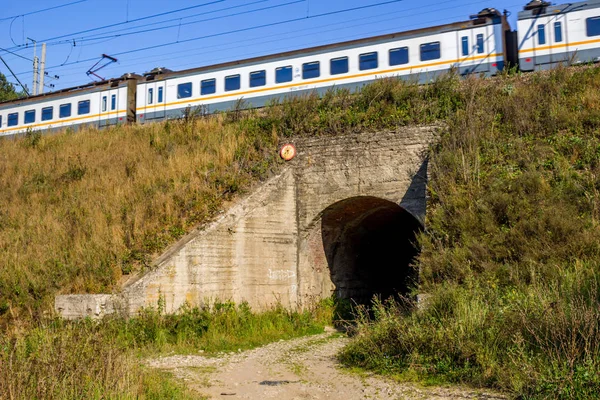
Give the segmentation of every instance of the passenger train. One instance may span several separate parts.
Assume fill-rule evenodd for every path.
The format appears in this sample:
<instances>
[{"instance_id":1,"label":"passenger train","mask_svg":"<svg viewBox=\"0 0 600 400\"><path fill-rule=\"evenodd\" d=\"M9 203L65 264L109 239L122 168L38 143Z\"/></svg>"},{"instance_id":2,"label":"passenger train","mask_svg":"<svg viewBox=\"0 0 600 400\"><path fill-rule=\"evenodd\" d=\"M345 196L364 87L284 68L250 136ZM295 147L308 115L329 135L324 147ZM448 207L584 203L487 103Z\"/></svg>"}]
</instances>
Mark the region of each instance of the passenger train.
<instances>
[{"instance_id":1,"label":"passenger train","mask_svg":"<svg viewBox=\"0 0 600 400\"><path fill-rule=\"evenodd\" d=\"M14 135L33 130L51 130L84 125L106 126L137 122L142 123L180 117L190 108L201 107L208 112L230 109L241 98L254 107L263 106L271 99L315 91L322 92L333 86L355 89L378 78L395 77L426 82L452 69L464 75L473 73L495 75L511 64L524 72L583 62L596 62L600 60L600 0L553 5L542 0L532 0L518 15L517 31L511 30L505 15L492 8L485 9L468 20L444 25L344 42L181 71L157 69L143 75L128 74L118 78L8 102L0 103L0 136Z\"/></svg>"}]
</instances>

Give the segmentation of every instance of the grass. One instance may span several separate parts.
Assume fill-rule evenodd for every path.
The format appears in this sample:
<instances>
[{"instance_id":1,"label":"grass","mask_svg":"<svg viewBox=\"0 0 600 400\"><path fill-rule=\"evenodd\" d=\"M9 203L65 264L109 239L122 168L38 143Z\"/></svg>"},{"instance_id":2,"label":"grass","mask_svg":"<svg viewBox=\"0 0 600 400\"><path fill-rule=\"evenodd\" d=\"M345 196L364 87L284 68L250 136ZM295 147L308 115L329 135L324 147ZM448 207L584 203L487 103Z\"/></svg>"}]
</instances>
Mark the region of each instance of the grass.
<instances>
[{"instance_id":1,"label":"grass","mask_svg":"<svg viewBox=\"0 0 600 400\"><path fill-rule=\"evenodd\" d=\"M367 87L356 96L345 90L332 90L320 101L318 96L311 95L280 100L261 110L243 110L243 102L235 110L209 118L195 118L193 111L184 119L140 126L119 126L104 130L86 129L47 135L32 131L22 138L0 140L0 319L5 326L37 320L50 310L56 293L89 293L110 292L131 274L147 268L164 249L195 227L208 222L236 196L246 193L252 185L276 171L282 163L277 156L277 145L280 137L342 134L367 130L391 129L408 124L425 123L450 115L461 101L456 90L459 79L449 76L425 88L395 80L383 80Z\"/></svg>"},{"instance_id":2,"label":"grass","mask_svg":"<svg viewBox=\"0 0 600 400\"><path fill-rule=\"evenodd\" d=\"M107 319L98 323L90 321L71 323L52 319L52 303L56 293L109 292L130 276L149 267L156 256L194 227L207 223L238 196L248 192L252 185L277 171L282 163L277 157L277 145L281 137L347 134L367 130L394 129L404 125L430 122L451 114L461 101L454 97L460 80L450 75L427 87L395 80L379 81L353 96L347 90L332 90L321 99L315 95L284 99L260 110L245 110L242 102L234 110L208 118L196 118L192 112L182 120L139 126L118 126L103 130L85 129L46 135L33 131L21 138L0 140L0 349L0 398L185 398L191 395L167 376L140 368L138 357L150 354L227 351L250 348L270 341L316 332L322 325L322 312L292 313L279 309L258 316L242 305L222 304L212 310L187 308L175 316L167 316L156 310L146 310L133 320Z\"/></svg>"},{"instance_id":3,"label":"grass","mask_svg":"<svg viewBox=\"0 0 600 400\"><path fill-rule=\"evenodd\" d=\"M600 68L563 68L543 73L501 77L494 80L468 80L461 89L465 100L464 106L447 119L447 131L431 151L430 174L430 195L425 232L420 237L421 254L416 266L420 271L420 291L430 294L426 307L418 310L410 298L401 303L375 304L375 311L360 316L355 340L340 356L345 363L412 380L458 383L499 389L519 399L588 399L600 396L600 79Z\"/></svg>"},{"instance_id":4,"label":"grass","mask_svg":"<svg viewBox=\"0 0 600 400\"><path fill-rule=\"evenodd\" d=\"M429 293L428 307L416 311L410 299L400 304L379 304L359 318L354 341L340 356L346 364L410 379L497 388L520 398L594 398L600 391L600 290L598 284L600 245L600 68L586 67L523 75L509 74L491 79L459 79L451 73L426 86L392 79L378 81L355 94L340 90L278 101L261 110L244 110L241 102L235 110L206 119L189 118L157 124L41 135L33 131L21 139L0 140L0 320L4 334L0 340L0 393L31 398L107 397L186 398L185 390L166 378L138 366L137 357L144 354L198 351L234 351L292 335L310 333L322 318L320 311L307 316L279 310L259 317L242 305L220 304L218 309L185 309L177 316L165 316L158 310L147 310L132 320L107 319L99 323L48 320L53 296L58 293L111 291L127 276L149 267L156 255L195 226L208 222L229 202L278 169L277 144L283 137L348 134L444 121L447 130L431 150L427 230L420 236L420 289Z\"/></svg>"},{"instance_id":5,"label":"grass","mask_svg":"<svg viewBox=\"0 0 600 400\"><path fill-rule=\"evenodd\" d=\"M246 304L218 303L202 308L183 307L177 314L165 315L158 309L146 309L138 317L130 319L108 317L100 321L85 320L73 322L56 319L46 321L21 333L0 337L0 399L73 399L77 398L96 399L112 398L135 399L190 399L198 397L168 375L140 366L140 359L159 354L192 354L215 355L222 352L245 350L274 341L323 332L324 325L330 323L333 310L331 302L325 301L311 310L294 312L278 307L256 314Z\"/></svg>"}]
</instances>

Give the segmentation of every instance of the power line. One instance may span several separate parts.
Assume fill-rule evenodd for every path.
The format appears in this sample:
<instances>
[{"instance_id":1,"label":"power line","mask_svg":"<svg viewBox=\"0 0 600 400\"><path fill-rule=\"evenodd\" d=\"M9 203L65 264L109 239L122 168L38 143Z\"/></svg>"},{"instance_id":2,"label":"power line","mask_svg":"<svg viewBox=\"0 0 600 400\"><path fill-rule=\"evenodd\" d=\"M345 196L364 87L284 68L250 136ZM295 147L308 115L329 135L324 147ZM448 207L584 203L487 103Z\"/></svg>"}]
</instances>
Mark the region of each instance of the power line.
<instances>
[{"instance_id":1,"label":"power line","mask_svg":"<svg viewBox=\"0 0 600 400\"><path fill-rule=\"evenodd\" d=\"M79 34L92 32L108 28L122 25L141 21L158 17L175 13L189 10L224 2L225 0L215 0L207 3L197 5L155 14L142 17L123 22L116 23L94 28L89 29L73 33L57 36L51 38L47 38L39 41L46 41L46 42L67 37L71 37Z\"/></svg>"},{"instance_id":2,"label":"power line","mask_svg":"<svg viewBox=\"0 0 600 400\"><path fill-rule=\"evenodd\" d=\"M12 75L17 81L22 88L29 97L29 93L25 86L24 86L12 70L2 57L0 55L0 60L1 60Z\"/></svg>"},{"instance_id":3,"label":"power line","mask_svg":"<svg viewBox=\"0 0 600 400\"><path fill-rule=\"evenodd\" d=\"M276 26L292 22L304 21L306 20L343 13L360 10L368 8L400 2L404 0L392 0L369 5L339 10L318 14L306 17L295 18L277 22L260 25L207 35L155 45L111 54L117 56L169 46L177 44L186 43L199 40L204 39L222 36L235 33L240 33L262 28ZM98 59L96 57L54 66L49 68L55 68L67 65L72 65L95 60Z\"/></svg>"},{"instance_id":4,"label":"power line","mask_svg":"<svg viewBox=\"0 0 600 400\"><path fill-rule=\"evenodd\" d=\"M270 0L259 0L243 4L219 9L201 13L184 16L178 18L174 18L156 22L149 23L138 26L131 27L118 29L106 32L81 37L80 39L92 38L99 35L108 35L106 34L121 32L139 28L162 24L167 22L180 21L184 19L188 19L202 15L206 15L229 10L246 7L252 5L260 3L268 2ZM68 42L72 42L69 39Z\"/></svg>"},{"instance_id":5,"label":"power line","mask_svg":"<svg viewBox=\"0 0 600 400\"><path fill-rule=\"evenodd\" d=\"M47 11L65 7L76 4L81 3L88 1L89 0L77 0L79 1L75 1L68 3L56 6L54 6L26 13L16 15L9 17L0 18L0 22L2 21L9 20L17 18L44 12Z\"/></svg>"},{"instance_id":6,"label":"power line","mask_svg":"<svg viewBox=\"0 0 600 400\"><path fill-rule=\"evenodd\" d=\"M23 56L14 52L0 47L0 51L3 51L10 54L20 58L28 61L33 62L33 60Z\"/></svg>"},{"instance_id":7,"label":"power line","mask_svg":"<svg viewBox=\"0 0 600 400\"><path fill-rule=\"evenodd\" d=\"M85 39L87 38L79 38L78 43L89 41L106 39L117 38L136 34L153 32L156 31L175 27L179 27L226 18L230 17L243 15L266 10L273 9L290 5L299 3L303 3L307 0L295 0L289 2L266 7L250 10L244 11L223 16L208 18L190 22L171 25L156 28L152 28L138 31L120 34L111 35L107 36L101 36ZM50 43L53 44L58 44L56 43Z\"/></svg>"}]
</instances>

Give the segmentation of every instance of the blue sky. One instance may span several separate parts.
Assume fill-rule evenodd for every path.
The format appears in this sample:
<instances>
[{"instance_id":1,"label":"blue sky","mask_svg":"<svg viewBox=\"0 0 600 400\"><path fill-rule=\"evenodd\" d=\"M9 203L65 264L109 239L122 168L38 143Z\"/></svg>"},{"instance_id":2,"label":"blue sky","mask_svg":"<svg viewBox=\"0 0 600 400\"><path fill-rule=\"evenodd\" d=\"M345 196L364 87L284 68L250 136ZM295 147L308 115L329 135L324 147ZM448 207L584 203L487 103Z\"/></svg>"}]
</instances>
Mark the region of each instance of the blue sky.
<instances>
[{"instance_id":1,"label":"blue sky","mask_svg":"<svg viewBox=\"0 0 600 400\"><path fill-rule=\"evenodd\" d=\"M31 59L33 55L31 41L26 49L27 38L48 42L47 59L47 70L50 75L59 75L61 79L51 81L57 89L84 84L91 81L86 72L104 54L115 55L119 62L110 65L97 73L104 78L116 77L128 72L143 73L159 66L178 70L324 44L442 24L466 19L486 7L509 10L511 27L516 28L516 13L521 10L527 0L405 0L392 2L387 0L172 0L32 0L27 2L12 2L3 5L0 17L0 48L15 52L10 54L0 50L0 54L23 83L31 88L32 72ZM190 9L138 21L134 20L182 8ZM375 5L367 8L317 17L321 14L366 6ZM73 4L25 16L20 15L69 3ZM0 63L0 70L12 82L16 82L4 65ZM83 33L79 32L112 24L116 26ZM137 50L155 45L165 45L154 49ZM157 30L132 34L129 33L151 29ZM254 27L276 24L259 28Z\"/></svg>"}]
</instances>

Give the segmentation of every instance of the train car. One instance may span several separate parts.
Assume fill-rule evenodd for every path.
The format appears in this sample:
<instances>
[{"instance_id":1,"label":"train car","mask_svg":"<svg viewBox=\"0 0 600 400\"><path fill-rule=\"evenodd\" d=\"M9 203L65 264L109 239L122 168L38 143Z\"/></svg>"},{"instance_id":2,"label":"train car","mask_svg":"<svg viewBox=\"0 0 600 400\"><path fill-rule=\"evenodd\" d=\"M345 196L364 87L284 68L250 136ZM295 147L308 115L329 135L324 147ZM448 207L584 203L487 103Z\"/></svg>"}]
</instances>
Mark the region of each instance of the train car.
<instances>
[{"instance_id":1,"label":"train car","mask_svg":"<svg viewBox=\"0 0 600 400\"><path fill-rule=\"evenodd\" d=\"M540 0L532 0L518 15L518 48L519 66L522 71L544 70L552 68L560 64L565 65L587 62L598 62L600 58L600 0L591 0L558 5L552 5L548 2Z\"/></svg>"},{"instance_id":2,"label":"train car","mask_svg":"<svg viewBox=\"0 0 600 400\"><path fill-rule=\"evenodd\" d=\"M454 68L461 74L480 73L492 76L502 70L507 60L506 33L510 31L506 16L493 9L487 8L469 20L433 27L361 39L176 72L160 69L141 76L129 74L119 78L0 104L0 136L20 134L32 130L51 130L84 125L106 126L137 121L141 123L182 116L188 109L202 107L205 113L229 109L242 99L251 106L260 107L272 99L315 91L322 92L332 87L355 89L379 78L398 77L425 83Z\"/></svg>"},{"instance_id":3,"label":"train car","mask_svg":"<svg viewBox=\"0 0 600 400\"><path fill-rule=\"evenodd\" d=\"M378 78L398 77L426 82L454 68L462 74L477 73L492 75L503 69L506 60L505 33L510 30L506 16L493 9L486 9L468 20L440 26L356 40L176 72L160 71L148 74L138 83L137 98L137 120L141 122L180 117L187 109L202 107L204 112L213 112L232 108L239 99L244 99L250 106L257 107L263 106L271 99L314 91L321 92L333 86L355 89Z\"/></svg>"},{"instance_id":4,"label":"train car","mask_svg":"<svg viewBox=\"0 0 600 400\"><path fill-rule=\"evenodd\" d=\"M126 123L135 121L135 92L139 76L126 75L120 78L86 85L8 102L0 103L0 136L5 136L21 134L31 130L53 130L71 127L75 128L85 125L104 127L120 123Z\"/></svg>"}]
</instances>

